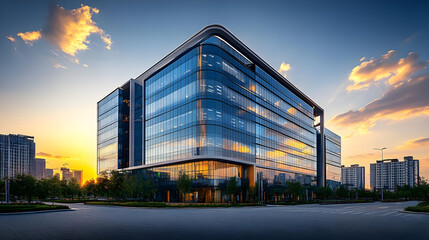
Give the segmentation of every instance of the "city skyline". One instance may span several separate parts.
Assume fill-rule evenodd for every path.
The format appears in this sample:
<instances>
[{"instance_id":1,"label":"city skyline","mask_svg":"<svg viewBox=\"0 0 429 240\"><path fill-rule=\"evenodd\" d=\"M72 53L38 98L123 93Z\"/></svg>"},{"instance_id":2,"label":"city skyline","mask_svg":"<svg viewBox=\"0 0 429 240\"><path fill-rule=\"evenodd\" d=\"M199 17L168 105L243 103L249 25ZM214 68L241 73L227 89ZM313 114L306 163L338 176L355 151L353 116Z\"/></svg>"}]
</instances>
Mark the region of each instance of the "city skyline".
<instances>
[{"instance_id":1,"label":"city skyline","mask_svg":"<svg viewBox=\"0 0 429 240\"><path fill-rule=\"evenodd\" d=\"M372 148L387 147L384 158L398 158L411 155L420 160L420 176L429 177L429 133L425 127L429 112L429 98L425 95L429 88L429 51L426 43L429 39L427 17L423 14L429 7L423 3L407 4L380 2L338 3L332 8L317 1L310 6L301 3L273 2L264 6L240 6L243 12L233 12L235 3L230 3L232 9L218 9L218 4L204 3L190 7L193 2L170 3L167 8L161 8L163 2L128 2L127 7L101 1L81 2L56 2L57 6L44 2L2 2L0 48L2 52L0 68L3 74L0 84L0 111L7 114L0 120L0 134L22 134L35 136L37 157L47 159L47 168L59 168L66 162L73 168L85 170L84 181L96 177L96 103L113 89L129 79L137 77L207 24L219 23L234 32L241 40L281 73L291 82L319 104L325 111L326 126L342 136L342 165L358 164L367 168L382 156ZM369 188L369 170L365 183ZM403 22L396 19L396 15L402 16ZM217 14L229 16L221 19ZM248 20L248 14L256 17Z\"/></svg>"}]
</instances>

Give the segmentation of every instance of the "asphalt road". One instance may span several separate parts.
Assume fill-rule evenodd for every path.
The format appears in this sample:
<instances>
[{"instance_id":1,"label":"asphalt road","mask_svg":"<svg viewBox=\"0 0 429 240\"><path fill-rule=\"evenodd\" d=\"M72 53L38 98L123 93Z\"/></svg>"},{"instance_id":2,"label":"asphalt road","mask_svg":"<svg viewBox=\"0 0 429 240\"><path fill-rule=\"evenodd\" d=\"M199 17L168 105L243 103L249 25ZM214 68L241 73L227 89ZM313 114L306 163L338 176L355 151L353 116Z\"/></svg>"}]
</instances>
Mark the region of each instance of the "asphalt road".
<instances>
[{"instance_id":1,"label":"asphalt road","mask_svg":"<svg viewBox=\"0 0 429 240\"><path fill-rule=\"evenodd\" d=\"M414 205L418 202L402 202L398 203L376 203L325 205L278 206L258 207L195 209L153 209L95 206L80 204L68 204L74 211L40 213L11 215L0 215L0 239L4 240L9 239L197 239L201 240L212 239L323 239L375 239L379 240L386 239L425 239L429 239L429 215L411 214L398 212L407 206Z\"/></svg>"}]
</instances>

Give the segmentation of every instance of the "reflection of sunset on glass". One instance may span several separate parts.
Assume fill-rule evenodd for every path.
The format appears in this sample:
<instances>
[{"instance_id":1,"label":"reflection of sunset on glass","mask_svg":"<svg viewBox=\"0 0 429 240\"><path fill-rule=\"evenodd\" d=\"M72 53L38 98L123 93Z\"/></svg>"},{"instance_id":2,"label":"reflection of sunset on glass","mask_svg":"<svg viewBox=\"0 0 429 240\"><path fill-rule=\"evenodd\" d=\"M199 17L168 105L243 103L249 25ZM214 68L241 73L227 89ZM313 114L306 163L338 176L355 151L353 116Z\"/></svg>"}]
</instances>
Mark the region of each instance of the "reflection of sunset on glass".
<instances>
[{"instance_id":1,"label":"reflection of sunset on glass","mask_svg":"<svg viewBox=\"0 0 429 240\"><path fill-rule=\"evenodd\" d=\"M356 6L352 11L346 3L337 7L347 12L348 17L337 18L341 11L335 11L327 6L312 7L302 3L295 3L286 8L280 8L274 4L266 4L267 11L261 11L254 5L242 6L232 2L226 10L218 4L205 3L200 6L187 2L170 4L161 17L158 12L164 1L149 4L137 3L133 6L118 6L102 2L83 4L71 1L55 3L59 5L39 4L28 1L26 9L32 9L37 15L31 14L30 10L21 10L18 3L2 4L2 21L11 23L1 27L0 86L0 134L23 134L35 137L36 157L47 159L47 167L59 172L62 166L83 171L84 181L97 177L97 102L128 79L137 77L203 27L216 22L225 26L285 77L324 109L326 126L342 137L341 147L342 165L358 164L367 167L367 188L369 184L369 164L380 158L374 147L387 146L386 157L401 159L409 154L420 160L420 175L429 178L429 162L427 125L429 114L429 60L427 23L417 14L407 14L407 21L396 21L396 12L372 12L363 6ZM283 145L284 149L266 151L266 155L273 159L286 159L294 154L312 156L316 154L314 149L295 139L275 136ZM295 123L269 112L266 105L247 105L239 114L249 111L278 123L294 132L303 133ZM212 144L208 138L190 139L154 145L154 149L173 148L187 149L202 142ZM291 117L302 113L281 99L265 99L269 104L285 110ZM232 140L227 143L229 150L241 153L253 153L255 148ZM261 87L251 82L246 91L261 95ZM163 133L180 126L174 126L169 121L158 129ZM238 76L236 70L222 61L221 68ZM213 89L221 94L232 94L219 86ZM246 7L246 14L233 11L234 7ZM205 57L198 57L198 68L206 61ZM226 19L218 17L218 12L232 17ZM170 121L174 122L188 116L180 115ZM269 129L263 131L268 137L274 137ZM182 14L171 21L177 10ZM206 82L204 92L213 86ZM254 21L248 19L249 14L255 17ZM362 20L361 12L368 12ZM384 9L384 4L373 7ZM384 18L383 23L378 22L379 17ZM198 7L205 11L194 11ZM308 12L304 16L298 12Z\"/></svg>"}]
</instances>

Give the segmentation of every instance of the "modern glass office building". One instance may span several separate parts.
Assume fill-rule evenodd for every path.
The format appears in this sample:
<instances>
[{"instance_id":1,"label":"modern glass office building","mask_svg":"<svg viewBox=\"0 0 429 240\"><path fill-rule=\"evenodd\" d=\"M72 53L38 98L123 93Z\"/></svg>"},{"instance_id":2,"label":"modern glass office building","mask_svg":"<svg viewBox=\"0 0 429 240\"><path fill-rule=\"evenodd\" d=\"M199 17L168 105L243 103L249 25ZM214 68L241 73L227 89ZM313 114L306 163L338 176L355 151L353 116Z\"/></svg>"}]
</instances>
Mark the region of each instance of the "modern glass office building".
<instances>
[{"instance_id":1,"label":"modern glass office building","mask_svg":"<svg viewBox=\"0 0 429 240\"><path fill-rule=\"evenodd\" d=\"M341 184L341 137L328 129L325 129L325 141L326 157L326 185L332 188L338 188Z\"/></svg>"},{"instance_id":2,"label":"modern glass office building","mask_svg":"<svg viewBox=\"0 0 429 240\"><path fill-rule=\"evenodd\" d=\"M202 30L141 75L129 81L98 102L98 172L114 170L129 171L153 179L158 185L157 200L172 201L177 200L176 180L182 171L193 178L193 200L201 202L221 202L225 196L225 181L235 176L240 184L250 189L258 185L267 188L274 185L283 185L290 181L298 181L303 184L325 186L326 178L325 141L320 141L316 134L325 135L323 109L304 94L265 62L221 25L211 25ZM239 201L246 199L247 192L241 192L238 196Z\"/></svg>"}]
</instances>

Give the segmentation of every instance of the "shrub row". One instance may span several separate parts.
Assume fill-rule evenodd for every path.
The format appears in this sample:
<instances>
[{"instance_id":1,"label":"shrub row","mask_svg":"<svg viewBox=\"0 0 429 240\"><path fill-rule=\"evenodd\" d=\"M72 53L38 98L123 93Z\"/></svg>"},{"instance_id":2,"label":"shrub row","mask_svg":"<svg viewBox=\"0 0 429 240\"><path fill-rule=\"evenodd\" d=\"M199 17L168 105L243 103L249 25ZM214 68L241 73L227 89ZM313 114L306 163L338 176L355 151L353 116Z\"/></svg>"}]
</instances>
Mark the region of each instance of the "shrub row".
<instances>
[{"instance_id":1,"label":"shrub row","mask_svg":"<svg viewBox=\"0 0 429 240\"><path fill-rule=\"evenodd\" d=\"M205 204L197 204L189 203L191 204L186 203L180 204L169 204L162 202L118 202L98 201L94 201L90 202L85 202L85 204L94 205L102 205L117 206L136 207L140 207L163 208L202 208L225 207L235 207L256 206L260 206L260 204L254 203L246 203L224 204L214 204L209 203Z\"/></svg>"},{"instance_id":2,"label":"shrub row","mask_svg":"<svg viewBox=\"0 0 429 240\"><path fill-rule=\"evenodd\" d=\"M52 210L65 209L69 209L69 207L68 206L60 205L56 205L36 204L0 204L0 213L22 212L33 211Z\"/></svg>"}]
</instances>

